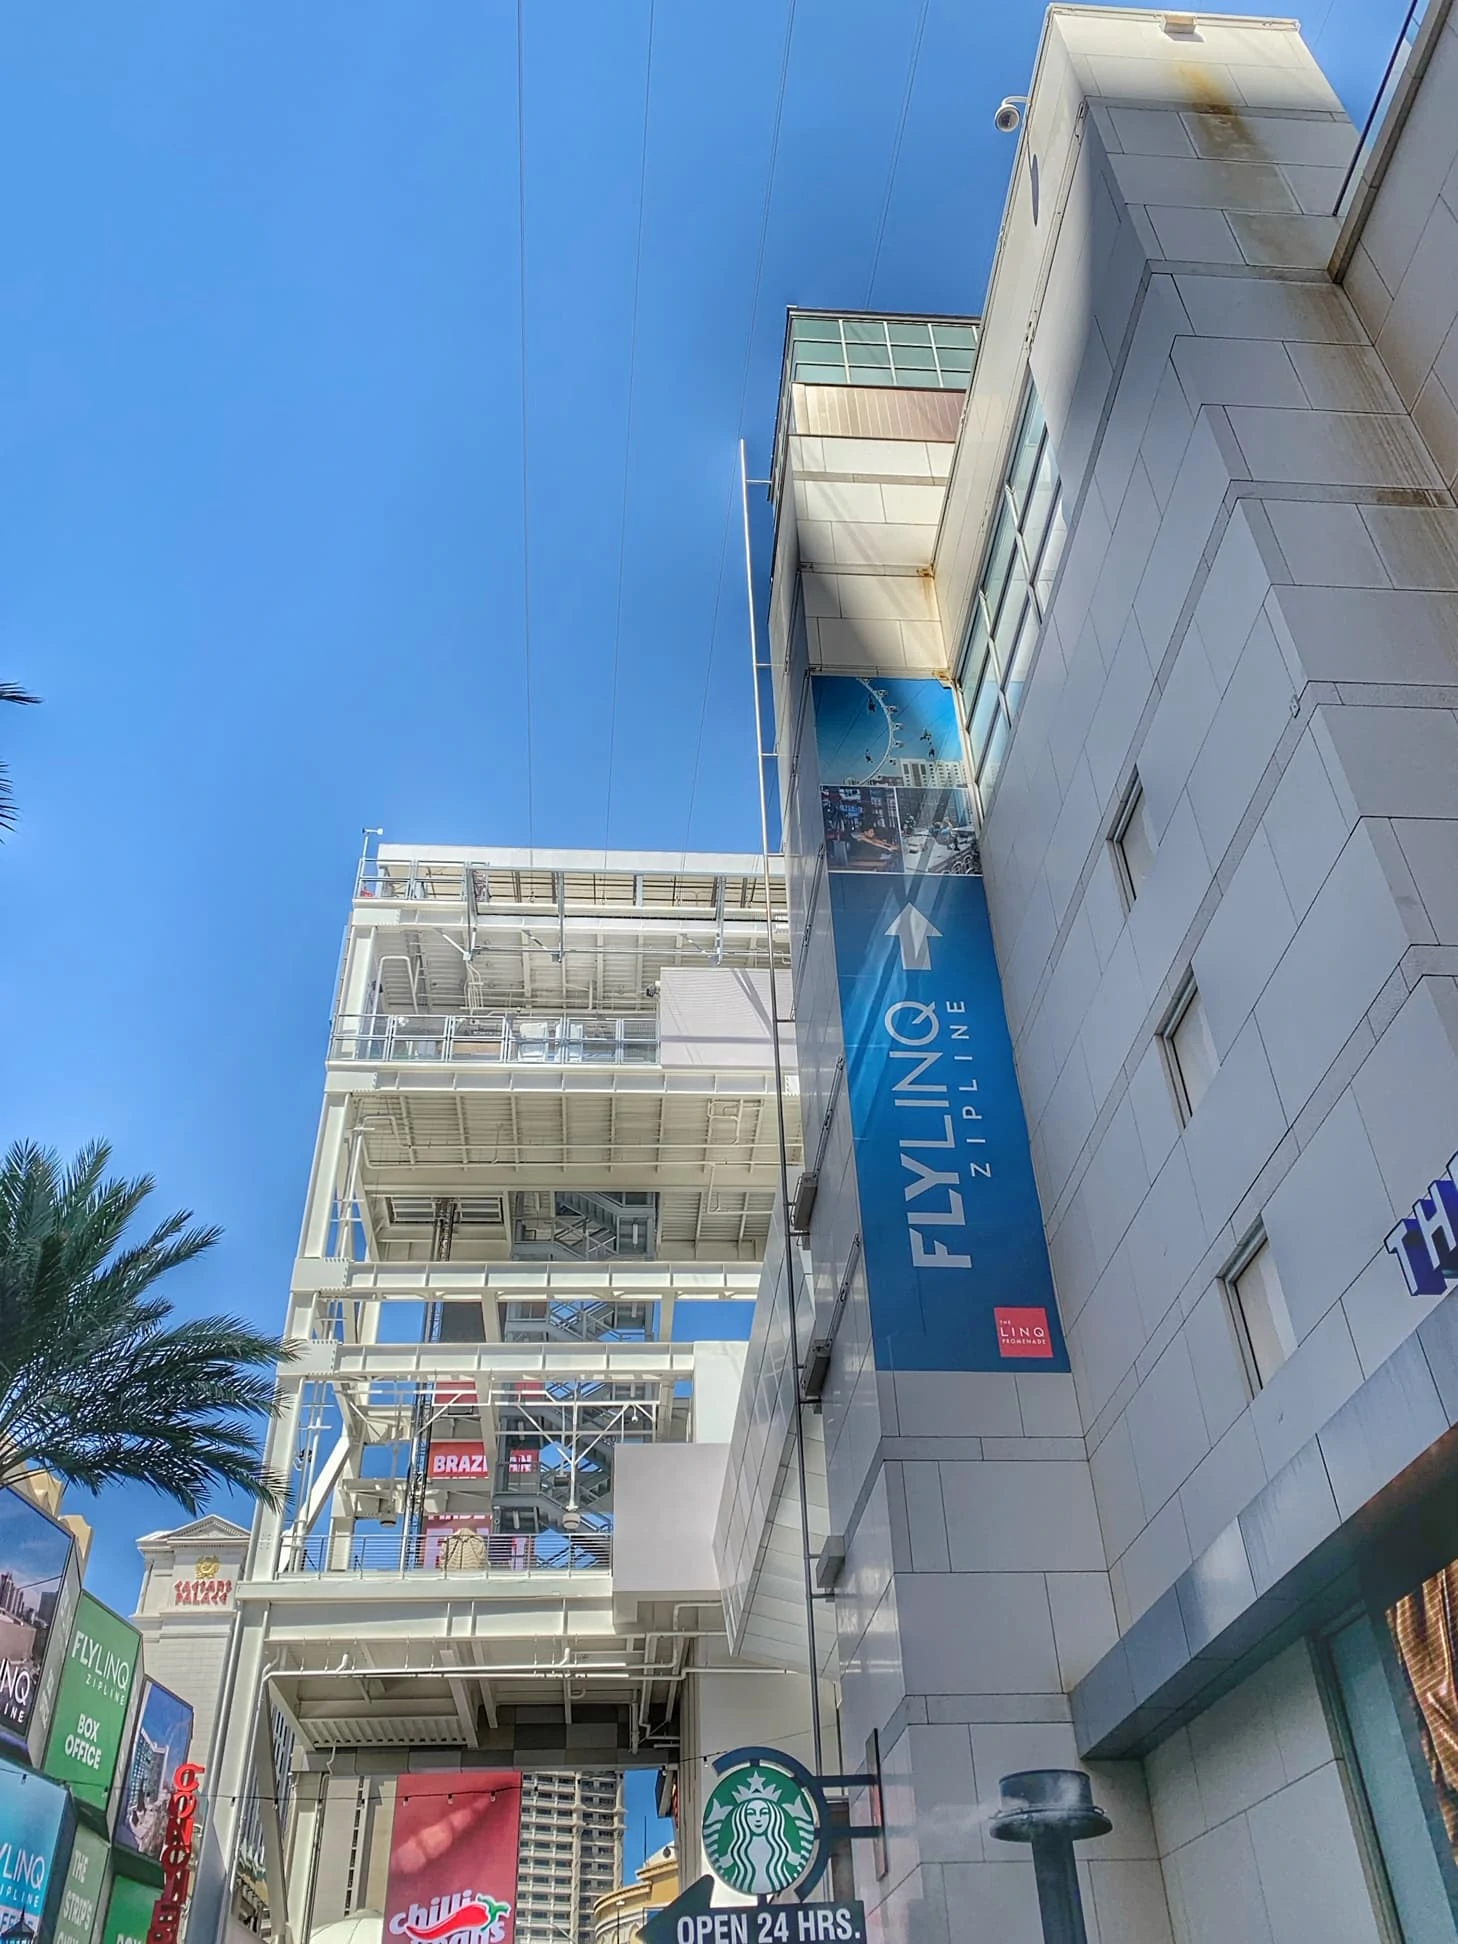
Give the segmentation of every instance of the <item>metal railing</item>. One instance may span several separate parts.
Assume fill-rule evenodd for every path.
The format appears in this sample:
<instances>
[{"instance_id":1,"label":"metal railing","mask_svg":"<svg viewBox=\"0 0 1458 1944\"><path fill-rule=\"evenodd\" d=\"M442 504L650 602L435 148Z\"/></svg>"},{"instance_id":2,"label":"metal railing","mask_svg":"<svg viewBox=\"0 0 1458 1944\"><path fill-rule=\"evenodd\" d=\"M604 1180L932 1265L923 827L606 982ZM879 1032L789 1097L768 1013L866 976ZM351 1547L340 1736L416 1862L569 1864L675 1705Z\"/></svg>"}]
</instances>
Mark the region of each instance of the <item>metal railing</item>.
<instances>
[{"instance_id":1,"label":"metal railing","mask_svg":"<svg viewBox=\"0 0 1458 1944\"><path fill-rule=\"evenodd\" d=\"M758 871L718 873L712 871L572 869L502 867L485 861L431 858L411 859L364 857L357 870L355 899L409 904L440 903L464 904L482 913L492 907L515 909L525 905L580 912L596 907L640 911L644 917L682 921L686 910L711 920L721 913L720 883L729 886L732 901L724 915L736 922L764 920L763 894ZM771 885L771 904L778 917L785 915L784 878L777 873ZM754 884L747 894L741 887L746 878Z\"/></svg>"},{"instance_id":2,"label":"metal railing","mask_svg":"<svg viewBox=\"0 0 1458 1944\"><path fill-rule=\"evenodd\" d=\"M612 1532L586 1529L574 1533L551 1529L534 1535L420 1532L407 1538L395 1533L314 1535L298 1543L285 1540L279 1569L281 1574L327 1577L385 1574L450 1578L491 1576L514 1580L524 1575L547 1574L554 1576L611 1571Z\"/></svg>"},{"instance_id":3,"label":"metal railing","mask_svg":"<svg viewBox=\"0 0 1458 1944\"><path fill-rule=\"evenodd\" d=\"M415 1061L479 1060L498 1064L593 1065L656 1064L660 1056L657 1016L613 1016L591 1013L572 1013L548 1017L497 1012L454 1014L340 1015L333 1024L331 1058L376 1064Z\"/></svg>"},{"instance_id":4,"label":"metal railing","mask_svg":"<svg viewBox=\"0 0 1458 1944\"><path fill-rule=\"evenodd\" d=\"M486 874L453 860L421 860L384 862L369 857L361 862L356 887L356 898L411 902L422 902L439 899L460 902L467 896L468 886L477 896L485 894Z\"/></svg>"}]
</instances>

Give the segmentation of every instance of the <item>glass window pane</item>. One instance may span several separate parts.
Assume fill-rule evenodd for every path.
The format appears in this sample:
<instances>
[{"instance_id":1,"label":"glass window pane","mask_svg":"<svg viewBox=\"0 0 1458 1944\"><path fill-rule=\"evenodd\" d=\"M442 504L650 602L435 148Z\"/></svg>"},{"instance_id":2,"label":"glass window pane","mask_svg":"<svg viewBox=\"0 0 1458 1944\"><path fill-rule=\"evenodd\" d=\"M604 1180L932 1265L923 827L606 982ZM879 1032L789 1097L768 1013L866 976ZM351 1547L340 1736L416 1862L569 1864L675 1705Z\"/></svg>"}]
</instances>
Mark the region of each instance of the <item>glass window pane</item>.
<instances>
[{"instance_id":1,"label":"glass window pane","mask_svg":"<svg viewBox=\"0 0 1458 1944\"><path fill-rule=\"evenodd\" d=\"M892 346L908 345L929 349L932 341L932 332L929 326L923 323L903 321L888 323L887 332Z\"/></svg>"},{"instance_id":2,"label":"glass window pane","mask_svg":"<svg viewBox=\"0 0 1458 1944\"><path fill-rule=\"evenodd\" d=\"M1058 481L1050 445L1045 440L1035 476L1032 480L1021 522L1029 560L1038 560L1058 489Z\"/></svg>"},{"instance_id":3,"label":"glass window pane","mask_svg":"<svg viewBox=\"0 0 1458 1944\"><path fill-rule=\"evenodd\" d=\"M937 355L944 372L970 373L974 360L974 352L945 347L938 347Z\"/></svg>"},{"instance_id":4,"label":"glass window pane","mask_svg":"<svg viewBox=\"0 0 1458 1944\"><path fill-rule=\"evenodd\" d=\"M969 724L969 738L974 766L980 766L995 721L1000 711L1000 697L995 670L988 662Z\"/></svg>"},{"instance_id":5,"label":"glass window pane","mask_svg":"<svg viewBox=\"0 0 1458 1944\"><path fill-rule=\"evenodd\" d=\"M970 717L977 686L983 673L988 647L988 636L980 601L974 597L974 617L962 663L959 679L966 710Z\"/></svg>"},{"instance_id":6,"label":"glass window pane","mask_svg":"<svg viewBox=\"0 0 1458 1944\"><path fill-rule=\"evenodd\" d=\"M975 350L977 342L977 328L974 324L956 325L938 323L929 327L934 341L938 346L957 346Z\"/></svg>"},{"instance_id":7,"label":"glass window pane","mask_svg":"<svg viewBox=\"0 0 1458 1944\"><path fill-rule=\"evenodd\" d=\"M896 383L899 388L918 389L962 389L960 385L947 383L935 370L920 370L904 368L898 365Z\"/></svg>"},{"instance_id":8,"label":"glass window pane","mask_svg":"<svg viewBox=\"0 0 1458 1944\"><path fill-rule=\"evenodd\" d=\"M1264 1242L1234 1281L1234 1290L1259 1380L1263 1386L1297 1347L1294 1330L1270 1246Z\"/></svg>"},{"instance_id":9,"label":"glass window pane","mask_svg":"<svg viewBox=\"0 0 1458 1944\"><path fill-rule=\"evenodd\" d=\"M1123 858L1128 889L1131 897L1135 899L1154 861L1155 850L1147 807L1142 789L1137 789L1119 833L1118 846Z\"/></svg>"},{"instance_id":10,"label":"glass window pane","mask_svg":"<svg viewBox=\"0 0 1458 1944\"><path fill-rule=\"evenodd\" d=\"M1010 513L1004 504L989 549L982 585L989 615L995 616L999 608L1012 566L1015 550L1015 531Z\"/></svg>"},{"instance_id":11,"label":"glass window pane","mask_svg":"<svg viewBox=\"0 0 1458 1944\"><path fill-rule=\"evenodd\" d=\"M1067 537L1067 529L1060 493L1048 534L1035 576L1035 589L1040 611L1046 613L1055 577Z\"/></svg>"},{"instance_id":12,"label":"glass window pane","mask_svg":"<svg viewBox=\"0 0 1458 1944\"><path fill-rule=\"evenodd\" d=\"M1025 507L1029 486L1033 480L1038 461L1042 431L1035 421L1031 428L1025 413L1023 427L1012 451L1008 472L1008 485L1020 523L1025 523ZM1047 463L1051 471L1051 455Z\"/></svg>"},{"instance_id":13,"label":"glass window pane","mask_svg":"<svg viewBox=\"0 0 1458 1944\"><path fill-rule=\"evenodd\" d=\"M840 321L835 318L810 318L800 317L792 320L792 338L796 341L829 340L840 343Z\"/></svg>"},{"instance_id":14,"label":"glass window pane","mask_svg":"<svg viewBox=\"0 0 1458 1944\"><path fill-rule=\"evenodd\" d=\"M884 347L886 343L886 327L884 321L879 319L845 319L844 324L845 337L848 344L859 344L872 343Z\"/></svg>"},{"instance_id":15,"label":"glass window pane","mask_svg":"<svg viewBox=\"0 0 1458 1944\"><path fill-rule=\"evenodd\" d=\"M849 381L844 364L831 366L814 364L802 364L797 362L793 375L796 382L811 384L829 384L844 385Z\"/></svg>"},{"instance_id":16,"label":"glass window pane","mask_svg":"<svg viewBox=\"0 0 1458 1944\"><path fill-rule=\"evenodd\" d=\"M1029 393L1024 412L1024 429L1021 436L1029 440L1035 439L1033 428L1040 434L1047 428L1040 397L1035 388L1030 386Z\"/></svg>"},{"instance_id":17,"label":"glass window pane","mask_svg":"<svg viewBox=\"0 0 1458 1944\"><path fill-rule=\"evenodd\" d=\"M994 624L994 635L999 667L1005 674L1010 666L1029 588L1029 584L1020 552L1016 550L1002 605Z\"/></svg>"},{"instance_id":18,"label":"glass window pane","mask_svg":"<svg viewBox=\"0 0 1458 1944\"><path fill-rule=\"evenodd\" d=\"M852 367L866 366L886 371L891 369L891 356L886 344L856 343L847 343L847 355Z\"/></svg>"},{"instance_id":19,"label":"glass window pane","mask_svg":"<svg viewBox=\"0 0 1458 1944\"><path fill-rule=\"evenodd\" d=\"M978 781L985 807L990 802L1006 751L1010 730L1005 712L999 706L986 756L979 772Z\"/></svg>"},{"instance_id":20,"label":"glass window pane","mask_svg":"<svg viewBox=\"0 0 1458 1944\"><path fill-rule=\"evenodd\" d=\"M1330 1656L1344 1708L1356 1765L1406 1943L1458 1944L1458 1934L1431 1839L1422 1802L1372 1623L1364 1614L1330 1637Z\"/></svg>"},{"instance_id":21,"label":"glass window pane","mask_svg":"<svg viewBox=\"0 0 1458 1944\"><path fill-rule=\"evenodd\" d=\"M1026 604L1022 625L1011 656L1004 687L1009 715L1015 720L1018 714L1040 626L1039 616L1035 605L1031 601Z\"/></svg>"},{"instance_id":22,"label":"glass window pane","mask_svg":"<svg viewBox=\"0 0 1458 1944\"><path fill-rule=\"evenodd\" d=\"M930 344L919 346L894 345L892 352L897 369L909 369L936 370L936 364Z\"/></svg>"},{"instance_id":23,"label":"glass window pane","mask_svg":"<svg viewBox=\"0 0 1458 1944\"><path fill-rule=\"evenodd\" d=\"M1218 1068L1219 1059L1199 992L1194 991L1169 1035L1191 1115L1196 1110Z\"/></svg>"}]
</instances>

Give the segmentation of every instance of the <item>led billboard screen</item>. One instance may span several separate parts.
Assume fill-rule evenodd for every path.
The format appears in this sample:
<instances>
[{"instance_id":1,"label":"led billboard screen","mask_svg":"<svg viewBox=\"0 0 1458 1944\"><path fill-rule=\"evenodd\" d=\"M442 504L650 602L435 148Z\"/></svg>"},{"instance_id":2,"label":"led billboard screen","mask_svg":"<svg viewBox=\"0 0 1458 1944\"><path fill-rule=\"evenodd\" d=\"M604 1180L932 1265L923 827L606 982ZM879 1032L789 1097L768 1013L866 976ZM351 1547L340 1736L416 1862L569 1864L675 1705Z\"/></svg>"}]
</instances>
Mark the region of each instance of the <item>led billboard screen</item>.
<instances>
[{"instance_id":1,"label":"led billboard screen","mask_svg":"<svg viewBox=\"0 0 1458 1944\"><path fill-rule=\"evenodd\" d=\"M165 1846L168 1810L176 1770L188 1758L193 1726L192 1706L153 1680L145 1683L128 1761L114 1835L117 1846L158 1862Z\"/></svg>"},{"instance_id":2,"label":"led billboard screen","mask_svg":"<svg viewBox=\"0 0 1458 1944\"><path fill-rule=\"evenodd\" d=\"M37 1938L56 1899L57 1856L69 1836L73 1816L66 1791L58 1785L6 1762L0 1762L0 1937L16 1940Z\"/></svg>"},{"instance_id":3,"label":"led billboard screen","mask_svg":"<svg viewBox=\"0 0 1458 1944\"><path fill-rule=\"evenodd\" d=\"M33 1763L39 1760L58 1683L60 1657L79 1590L72 1535L14 1490L0 1489L0 1747L8 1747Z\"/></svg>"}]
</instances>

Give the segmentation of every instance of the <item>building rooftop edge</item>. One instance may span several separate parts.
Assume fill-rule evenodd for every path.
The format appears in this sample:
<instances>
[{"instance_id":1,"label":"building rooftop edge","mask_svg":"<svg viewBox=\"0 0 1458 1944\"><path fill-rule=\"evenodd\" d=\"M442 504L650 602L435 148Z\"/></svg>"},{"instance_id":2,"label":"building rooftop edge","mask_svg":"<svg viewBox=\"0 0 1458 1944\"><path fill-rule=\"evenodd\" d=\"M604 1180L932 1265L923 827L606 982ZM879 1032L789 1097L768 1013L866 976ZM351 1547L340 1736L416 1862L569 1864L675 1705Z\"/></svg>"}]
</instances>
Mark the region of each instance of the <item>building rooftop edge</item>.
<instances>
[{"instance_id":1,"label":"building rooftop edge","mask_svg":"<svg viewBox=\"0 0 1458 1944\"><path fill-rule=\"evenodd\" d=\"M541 847L513 848L485 844L469 846L419 843L381 843L376 855L389 861L406 862L420 858L530 870L685 872L757 874L763 867L759 851L726 852L686 850L662 851L599 848L579 849Z\"/></svg>"},{"instance_id":2,"label":"building rooftop edge","mask_svg":"<svg viewBox=\"0 0 1458 1944\"><path fill-rule=\"evenodd\" d=\"M1209 24L1261 30L1301 31L1301 23L1297 17L1249 15L1208 10L1198 6L1182 7L1116 7L1093 4L1075 4L1070 0L1057 0L1047 10L1049 14L1086 16L1091 18L1160 21L1168 14L1187 13Z\"/></svg>"}]
</instances>

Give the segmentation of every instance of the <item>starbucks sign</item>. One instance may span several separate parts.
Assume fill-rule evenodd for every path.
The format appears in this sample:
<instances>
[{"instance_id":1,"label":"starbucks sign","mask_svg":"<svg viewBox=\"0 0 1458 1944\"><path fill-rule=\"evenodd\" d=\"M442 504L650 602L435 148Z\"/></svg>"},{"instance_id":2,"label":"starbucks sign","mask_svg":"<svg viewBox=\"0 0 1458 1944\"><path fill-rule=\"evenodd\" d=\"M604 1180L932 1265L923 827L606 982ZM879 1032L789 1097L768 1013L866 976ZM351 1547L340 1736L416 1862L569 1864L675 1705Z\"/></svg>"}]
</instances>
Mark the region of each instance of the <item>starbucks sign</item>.
<instances>
[{"instance_id":1,"label":"starbucks sign","mask_svg":"<svg viewBox=\"0 0 1458 1944\"><path fill-rule=\"evenodd\" d=\"M769 1898L793 1890L820 1873L825 1820L820 1788L799 1763L772 1750L743 1749L722 1758L714 1765L721 1775L706 1800L701 1828L706 1855L713 1874L728 1888L743 1895Z\"/></svg>"}]
</instances>

